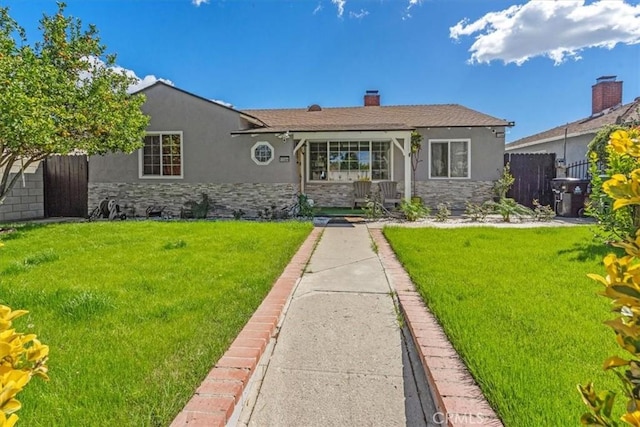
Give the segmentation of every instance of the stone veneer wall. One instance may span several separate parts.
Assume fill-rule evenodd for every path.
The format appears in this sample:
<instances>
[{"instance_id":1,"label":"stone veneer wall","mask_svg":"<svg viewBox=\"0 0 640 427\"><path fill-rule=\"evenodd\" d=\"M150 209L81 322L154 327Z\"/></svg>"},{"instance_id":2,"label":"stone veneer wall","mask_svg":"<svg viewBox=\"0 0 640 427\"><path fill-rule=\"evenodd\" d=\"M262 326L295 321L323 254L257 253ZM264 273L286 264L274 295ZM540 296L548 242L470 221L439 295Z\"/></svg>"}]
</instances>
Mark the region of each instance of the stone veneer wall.
<instances>
[{"instance_id":1,"label":"stone veneer wall","mask_svg":"<svg viewBox=\"0 0 640 427\"><path fill-rule=\"evenodd\" d=\"M353 183L305 183L305 192L309 198L313 200L315 206L330 207L352 207L354 200Z\"/></svg>"},{"instance_id":2,"label":"stone veneer wall","mask_svg":"<svg viewBox=\"0 0 640 427\"><path fill-rule=\"evenodd\" d=\"M416 192L423 200L423 204L434 209L439 203L448 202L451 208L457 210L464 210L467 202L480 203L489 200L493 197L493 181L445 180L432 180L428 181L417 181L416 186ZM317 206L346 207L352 207L354 198L353 183L307 183L304 188L308 196L313 199ZM404 181L399 181L397 185L397 191L404 196ZM372 183L372 193L378 192L376 183Z\"/></svg>"},{"instance_id":3,"label":"stone veneer wall","mask_svg":"<svg viewBox=\"0 0 640 427\"><path fill-rule=\"evenodd\" d=\"M305 191L308 196L313 199L316 206L331 207L353 207L354 201L354 196L353 183L314 183L305 183ZM403 194L403 182L398 182L397 191ZM374 182L371 187L372 194L378 192L377 184Z\"/></svg>"},{"instance_id":4,"label":"stone veneer wall","mask_svg":"<svg viewBox=\"0 0 640 427\"><path fill-rule=\"evenodd\" d=\"M24 188L20 177L15 185L0 207L0 221L24 220L44 217L44 194L43 175L42 170L43 168L42 163L34 173L24 173L25 183Z\"/></svg>"},{"instance_id":5,"label":"stone veneer wall","mask_svg":"<svg viewBox=\"0 0 640 427\"><path fill-rule=\"evenodd\" d=\"M494 181L443 180L433 180L429 181L418 181L416 184L416 192L418 196L422 197L424 204L434 210L438 204L444 202L448 202L451 209L460 210L464 210L466 206L466 202L481 203L492 199L494 194L492 190Z\"/></svg>"},{"instance_id":6,"label":"stone veneer wall","mask_svg":"<svg viewBox=\"0 0 640 427\"><path fill-rule=\"evenodd\" d=\"M122 208L135 208L136 216L144 216L148 206L166 206L165 212L177 218L185 202L191 200L200 201L203 192L208 194L216 207L214 214L231 215L233 210L241 209L251 216L255 216L257 211L274 205L280 208L295 203L298 185L289 183L266 184L262 183L189 184L177 183L89 183L89 211L93 210L105 197L115 198ZM421 197L426 206L435 208L438 203L448 202L453 210L464 210L466 201L481 203L492 198L493 181L439 180L417 181L416 186L417 195ZM352 207L354 196L352 183L306 183L305 192L314 202L316 206L335 207ZM403 194L404 181L398 183L398 191ZM372 191L377 192L377 185L372 183ZM3 211L0 206L0 220ZM38 216L43 216L42 210Z\"/></svg>"},{"instance_id":7,"label":"stone veneer wall","mask_svg":"<svg viewBox=\"0 0 640 427\"><path fill-rule=\"evenodd\" d=\"M131 206L135 209L135 216L145 216L146 210L149 206L165 207L165 213L174 217L178 217L185 202L190 200L201 201L201 194L206 192L215 206L214 215L231 215L233 210L242 209L248 216L255 216L258 210L269 208L274 205L280 208L294 204L298 190L298 185L289 183L229 183L221 184L201 183L197 184L175 183L89 183L89 211L93 210L105 197L114 198L127 213L131 214Z\"/></svg>"}]
</instances>

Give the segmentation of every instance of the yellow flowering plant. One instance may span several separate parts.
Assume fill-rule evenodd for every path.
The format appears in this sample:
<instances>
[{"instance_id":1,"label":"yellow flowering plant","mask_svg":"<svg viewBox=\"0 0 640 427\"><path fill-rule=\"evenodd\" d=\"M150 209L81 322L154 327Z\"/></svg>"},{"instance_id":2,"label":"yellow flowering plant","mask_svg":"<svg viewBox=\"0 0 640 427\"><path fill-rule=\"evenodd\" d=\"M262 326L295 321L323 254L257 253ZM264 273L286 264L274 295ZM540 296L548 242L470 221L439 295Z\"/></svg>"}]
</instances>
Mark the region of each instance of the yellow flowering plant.
<instances>
[{"instance_id":1,"label":"yellow flowering plant","mask_svg":"<svg viewBox=\"0 0 640 427\"><path fill-rule=\"evenodd\" d=\"M640 261L640 229L635 234L612 244L625 250L625 255L620 257L610 253L604 259L606 277L590 273L589 277L601 283L604 287L602 295L612 300L613 311L619 314L617 318L604 322L615 331L617 344L632 356L627 359L616 356L609 357L604 361L603 369L613 371L622 382L624 394L627 398L626 412L618 418L626 424L640 427ZM619 422L612 413L616 394L611 391L596 392L592 383L585 385L577 385L583 400L590 410L581 417L582 425L607 426L618 426ZM616 174L602 184L603 191L614 200L613 211L626 206L640 205L640 168L632 171L628 174ZM626 130L617 130L610 135L609 149L624 156L640 158L640 130L636 128Z\"/></svg>"},{"instance_id":2,"label":"yellow flowering plant","mask_svg":"<svg viewBox=\"0 0 640 427\"><path fill-rule=\"evenodd\" d=\"M34 334L25 334L16 332L11 326L15 319L28 313L24 310L11 310L8 306L0 305L0 427L10 427L15 425L19 418L15 412L22 407L16 396L25 387L32 377L37 376L47 380L47 363L49 348L38 340Z\"/></svg>"},{"instance_id":3,"label":"yellow flowering plant","mask_svg":"<svg viewBox=\"0 0 640 427\"><path fill-rule=\"evenodd\" d=\"M635 132L627 126L621 125L603 126L589 145L589 173L591 177L591 192L587 206L587 214L597 220L598 227L595 231L595 236L608 244L614 241L619 241L634 235L637 228L640 215L640 206L630 204L627 197L622 197L614 209L614 200L603 188L605 182L611 178L615 178L621 185L609 186L611 190L625 191L622 186L631 186L627 178L632 172L640 167L640 158L626 153L628 149L630 153L637 153L638 147L634 147L631 138L624 138L629 136L629 132ZM637 197L637 189L632 189Z\"/></svg>"}]
</instances>

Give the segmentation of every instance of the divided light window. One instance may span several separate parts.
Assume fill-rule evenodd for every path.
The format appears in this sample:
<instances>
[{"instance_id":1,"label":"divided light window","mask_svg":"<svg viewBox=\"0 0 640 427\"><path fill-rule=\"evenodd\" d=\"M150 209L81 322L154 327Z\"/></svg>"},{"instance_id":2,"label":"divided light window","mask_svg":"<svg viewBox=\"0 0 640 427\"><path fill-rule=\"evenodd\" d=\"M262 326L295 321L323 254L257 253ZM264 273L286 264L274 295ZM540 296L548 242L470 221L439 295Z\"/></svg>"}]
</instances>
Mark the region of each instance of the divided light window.
<instances>
[{"instance_id":1,"label":"divided light window","mask_svg":"<svg viewBox=\"0 0 640 427\"><path fill-rule=\"evenodd\" d=\"M390 141L315 141L309 143L309 180L321 180L339 182L357 181L361 179L382 180L391 180L390 165Z\"/></svg>"},{"instance_id":2,"label":"divided light window","mask_svg":"<svg viewBox=\"0 0 640 427\"><path fill-rule=\"evenodd\" d=\"M170 133L151 133L146 135L144 139L144 146L142 149L142 177L182 177L182 132L172 132Z\"/></svg>"},{"instance_id":3,"label":"divided light window","mask_svg":"<svg viewBox=\"0 0 640 427\"><path fill-rule=\"evenodd\" d=\"M469 170L470 160L469 140L431 140L430 143L430 178L470 178Z\"/></svg>"}]
</instances>

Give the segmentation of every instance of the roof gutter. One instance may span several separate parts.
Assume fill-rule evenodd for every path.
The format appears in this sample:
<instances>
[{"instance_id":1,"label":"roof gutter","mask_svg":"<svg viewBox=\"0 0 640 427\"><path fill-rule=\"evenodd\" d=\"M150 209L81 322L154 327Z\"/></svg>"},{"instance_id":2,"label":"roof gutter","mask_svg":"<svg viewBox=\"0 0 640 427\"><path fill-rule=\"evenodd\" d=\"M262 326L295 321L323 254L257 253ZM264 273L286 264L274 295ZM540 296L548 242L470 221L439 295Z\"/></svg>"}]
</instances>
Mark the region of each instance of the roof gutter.
<instances>
[{"instance_id":1,"label":"roof gutter","mask_svg":"<svg viewBox=\"0 0 640 427\"><path fill-rule=\"evenodd\" d=\"M568 129L565 129L565 133L561 135L533 141L518 145L512 145L513 143L505 145L505 151L508 151L521 148L537 145L549 142L553 142L567 138L577 137L589 134L595 134L597 131L597 129L593 129L585 131L571 133L569 134L567 133Z\"/></svg>"}]
</instances>

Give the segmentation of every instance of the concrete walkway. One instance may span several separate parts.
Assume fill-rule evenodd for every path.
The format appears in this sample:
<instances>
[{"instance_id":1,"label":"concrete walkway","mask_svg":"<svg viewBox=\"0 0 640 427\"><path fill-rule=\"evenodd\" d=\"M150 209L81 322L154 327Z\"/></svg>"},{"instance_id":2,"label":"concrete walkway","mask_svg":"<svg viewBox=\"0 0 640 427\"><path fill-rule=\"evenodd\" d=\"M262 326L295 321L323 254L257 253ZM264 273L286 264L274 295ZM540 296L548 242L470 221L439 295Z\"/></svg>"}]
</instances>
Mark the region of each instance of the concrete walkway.
<instances>
[{"instance_id":1,"label":"concrete walkway","mask_svg":"<svg viewBox=\"0 0 640 427\"><path fill-rule=\"evenodd\" d=\"M390 286L365 224L346 223L327 226L293 295L271 355L265 354L261 361L264 375L252 382L253 396L246 400L238 420L240 426L404 426L425 426L435 411L419 360L413 357L412 340L404 338Z\"/></svg>"},{"instance_id":2,"label":"concrete walkway","mask_svg":"<svg viewBox=\"0 0 640 427\"><path fill-rule=\"evenodd\" d=\"M471 425L502 427L502 423L488 403L400 263L379 228L372 224L344 222L314 229L276 281L271 290L225 353L216 363L183 409L171 423L171 427L366 426L429 426L467 427Z\"/></svg>"}]
</instances>

